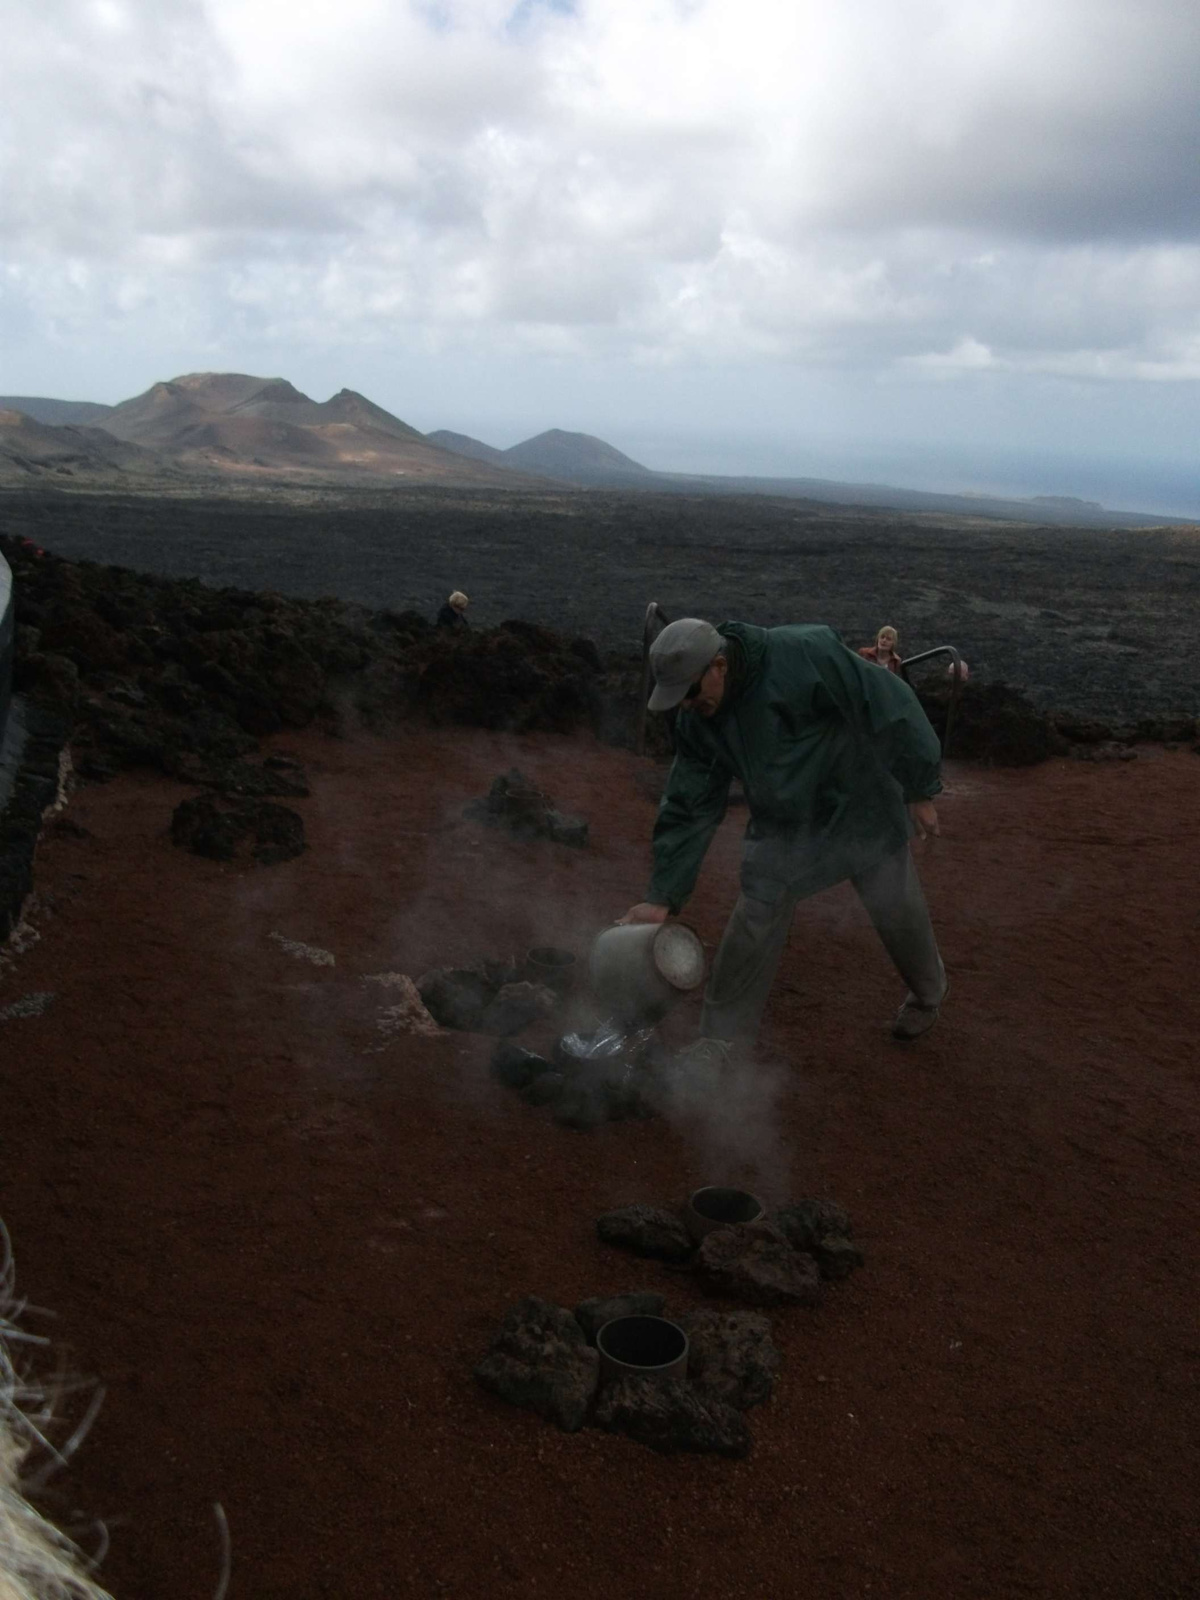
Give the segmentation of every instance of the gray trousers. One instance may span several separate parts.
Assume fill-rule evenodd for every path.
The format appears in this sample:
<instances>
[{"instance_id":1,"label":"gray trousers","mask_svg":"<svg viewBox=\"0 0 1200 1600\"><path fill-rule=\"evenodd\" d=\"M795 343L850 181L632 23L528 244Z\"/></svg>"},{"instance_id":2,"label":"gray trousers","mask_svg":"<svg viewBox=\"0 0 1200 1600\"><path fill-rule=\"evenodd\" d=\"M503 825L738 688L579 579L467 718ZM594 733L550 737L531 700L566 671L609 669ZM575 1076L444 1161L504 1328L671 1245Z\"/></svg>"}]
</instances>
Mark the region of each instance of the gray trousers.
<instances>
[{"instance_id":1,"label":"gray trousers","mask_svg":"<svg viewBox=\"0 0 1200 1600\"><path fill-rule=\"evenodd\" d=\"M754 1042L788 936L800 894L785 890L778 900L771 902L740 895L721 939L705 994L700 1035L730 1041ZM945 974L911 851L907 845L851 880L897 970L914 998L922 1005L940 1005L946 989Z\"/></svg>"}]
</instances>

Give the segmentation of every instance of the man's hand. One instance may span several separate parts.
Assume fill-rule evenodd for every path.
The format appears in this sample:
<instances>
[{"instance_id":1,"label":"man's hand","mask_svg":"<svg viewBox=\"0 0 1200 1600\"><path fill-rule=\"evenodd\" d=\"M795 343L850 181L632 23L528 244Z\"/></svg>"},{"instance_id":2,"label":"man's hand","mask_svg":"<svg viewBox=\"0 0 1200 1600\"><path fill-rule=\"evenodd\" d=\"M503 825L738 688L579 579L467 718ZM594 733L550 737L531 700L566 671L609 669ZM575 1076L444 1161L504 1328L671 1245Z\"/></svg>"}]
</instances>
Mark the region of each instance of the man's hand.
<instances>
[{"instance_id":1,"label":"man's hand","mask_svg":"<svg viewBox=\"0 0 1200 1600\"><path fill-rule=\"evenodd\" d=\"M670 915L668 906L646 902L642 902L634 906L617 920L616 925L663 923Z\"/></svg>"},{"instance_id":2,"label":"man's hand","mask_svg":"<svg viewBox=\"0 0 1200 1600\"><path fill-rule=\"evenodd\" d=\"M922 839L929 835L940 836L940 827L934 801L926 799L909 803L908 811L916 829L916 836Z\"/></svg>"}]
</instances>

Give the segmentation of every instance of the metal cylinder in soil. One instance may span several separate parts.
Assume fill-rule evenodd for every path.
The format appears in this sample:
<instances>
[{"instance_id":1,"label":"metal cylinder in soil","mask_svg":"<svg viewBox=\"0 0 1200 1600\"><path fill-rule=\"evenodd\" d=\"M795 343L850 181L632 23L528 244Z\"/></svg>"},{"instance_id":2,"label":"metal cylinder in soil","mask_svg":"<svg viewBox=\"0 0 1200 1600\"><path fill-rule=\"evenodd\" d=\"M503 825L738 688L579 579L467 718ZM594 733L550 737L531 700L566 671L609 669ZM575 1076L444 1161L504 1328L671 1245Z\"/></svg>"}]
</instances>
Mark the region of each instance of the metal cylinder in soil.
<instances>
[{"instance_id":1,"label":"metal cylinder in soil","mask_svg":"<svg viewBox=\"0 0 1200 1600\"><path fill-rule=\"evenodd\" d=\"M600 1359L600 1378L603 1383L624 1377L647 1377L657 1379L681 1379L686 1376L689 1348L688 1336L681 1327L665 1318L647 1315L635 1315L617 1318L605 1323L596 1334L596 1345Z\"/></svg>"},{"instance_id":2,"label":"metal cylinder in soil","mask_svg":"<svg viewBox=\"0 0 1200 1600\"><path fill-rule=\"evenodd\" d=\"M694 1191L685 1209L685 1224L693 1239L698 1241L711 1232L724 1227L744 1225L761 1220L765 1215L765 1209L761 1201L748 1191L720 1186L708 1186Z\"/></svg>"}]
</instances>

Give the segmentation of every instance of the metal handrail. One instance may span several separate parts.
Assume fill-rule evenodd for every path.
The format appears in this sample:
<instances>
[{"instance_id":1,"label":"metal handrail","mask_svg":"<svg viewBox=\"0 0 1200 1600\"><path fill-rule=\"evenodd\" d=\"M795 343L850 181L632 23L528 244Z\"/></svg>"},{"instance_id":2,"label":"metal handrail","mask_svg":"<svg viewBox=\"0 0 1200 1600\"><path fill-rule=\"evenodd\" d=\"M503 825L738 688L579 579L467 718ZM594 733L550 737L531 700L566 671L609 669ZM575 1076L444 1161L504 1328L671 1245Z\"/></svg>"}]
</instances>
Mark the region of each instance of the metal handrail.
<instances>
[{"instance_id":1,"label":"metal handrail","mask_svg":"<svg viewBox=\"0 0 1200 1600\"><path fill-rule=\"evenodd\" d=\"M635 748L638 756L645 755L645 743L647 708L650 691L650 675L649 652L654 639L671 620L655 600L647 605L643 627L641 685L639 716Z\"/></svg>"},{"instance_id":2,"label":"metal handrail","mask_svg":"<svg viewBox=\"0 0 1200 1600\"><path fill-rule=\"evenodd\" d=\"M961 697L963 677L961 656L955 646L943 645L925 651L901 661L901 675L909 683L909 668L931 658L945 654L951 657L953 680L950 700L947 709L946 725L941 743L941 751L943 759L948 757L955 712Z\"/></svg>"}]
</instances>

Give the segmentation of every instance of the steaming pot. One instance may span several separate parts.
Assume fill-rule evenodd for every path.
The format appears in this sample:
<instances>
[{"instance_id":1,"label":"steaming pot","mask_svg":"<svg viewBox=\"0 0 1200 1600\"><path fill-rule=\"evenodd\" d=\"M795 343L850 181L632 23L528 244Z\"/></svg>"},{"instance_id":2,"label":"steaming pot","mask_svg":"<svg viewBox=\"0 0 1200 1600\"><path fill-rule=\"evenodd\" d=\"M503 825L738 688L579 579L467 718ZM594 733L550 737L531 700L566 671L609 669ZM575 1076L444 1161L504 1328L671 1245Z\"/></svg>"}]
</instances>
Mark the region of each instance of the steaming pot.
<instances>
[{"instance_id":1,"label":"steaming pot","mask_svg":"<svg viewBox=\"0 0 1200 1600\"><path fill-rule=\"evenodd\" d=\"M614 925L601 932L592 946L589 967L592 991L608 1013L625 1024L646 1026L657 1023L683 994L697 988L705 978L705 961L702 943L693 930L682 923L669 921L659 924Z\"/></svg>"}]
</instances>

